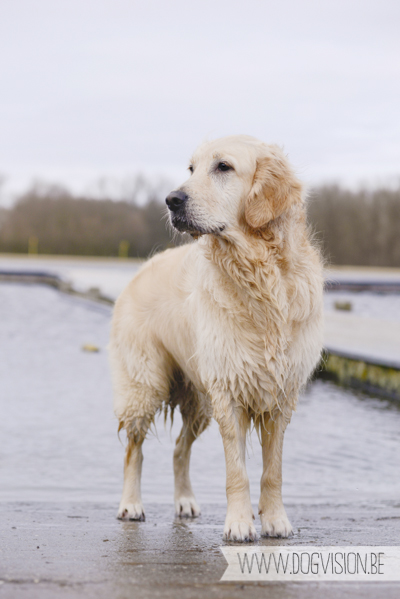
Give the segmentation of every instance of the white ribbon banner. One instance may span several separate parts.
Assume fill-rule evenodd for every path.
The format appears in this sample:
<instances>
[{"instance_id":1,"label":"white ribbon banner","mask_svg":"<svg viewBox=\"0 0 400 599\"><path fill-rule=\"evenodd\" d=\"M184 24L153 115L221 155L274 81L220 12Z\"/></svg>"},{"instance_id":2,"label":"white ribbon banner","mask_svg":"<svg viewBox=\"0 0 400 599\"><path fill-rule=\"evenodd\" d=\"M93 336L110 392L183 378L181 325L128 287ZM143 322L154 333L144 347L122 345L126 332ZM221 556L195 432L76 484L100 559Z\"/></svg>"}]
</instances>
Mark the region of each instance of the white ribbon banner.
<instances>
[{"instance_id":1,"label":"white ribbon banner","mask_svg":"<svg viewBox=\"0 0 400 599\"><path fill-rule=\"evenodd\" d=\"M332 546L317 547L313 546L236 546L228 545L220 548L229 564L220 581L355 581L359 582L373 581L400 581L400 546L348 546L344 547Z\"/></svg>"}]
</instances>

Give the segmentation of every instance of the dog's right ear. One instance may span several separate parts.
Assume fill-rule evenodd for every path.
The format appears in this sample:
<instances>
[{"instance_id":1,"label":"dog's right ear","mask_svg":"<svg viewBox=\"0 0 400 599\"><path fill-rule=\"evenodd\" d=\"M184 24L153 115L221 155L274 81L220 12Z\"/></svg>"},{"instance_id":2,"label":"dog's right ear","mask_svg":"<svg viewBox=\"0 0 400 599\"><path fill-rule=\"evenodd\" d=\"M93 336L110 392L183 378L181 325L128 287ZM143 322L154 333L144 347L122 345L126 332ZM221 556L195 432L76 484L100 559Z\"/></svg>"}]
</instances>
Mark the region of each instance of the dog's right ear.
<instances>
[{"instance_id":1,"label":"dog's right ear","mask_svg":"<svg viewBox=\"0 0 400 599\"><path fill-rule=\"evenodd\" d=\"M270 221L275 219L286 211L294 204L302 202L301 185L294 175L291 168L282 152L278 148L270 147L270 151L268 155L257 160L257 164L253 182L252 188L245 204L245 219L249 226L255 229L259 229L265 227Z\"/></svg>"}]
</instances>

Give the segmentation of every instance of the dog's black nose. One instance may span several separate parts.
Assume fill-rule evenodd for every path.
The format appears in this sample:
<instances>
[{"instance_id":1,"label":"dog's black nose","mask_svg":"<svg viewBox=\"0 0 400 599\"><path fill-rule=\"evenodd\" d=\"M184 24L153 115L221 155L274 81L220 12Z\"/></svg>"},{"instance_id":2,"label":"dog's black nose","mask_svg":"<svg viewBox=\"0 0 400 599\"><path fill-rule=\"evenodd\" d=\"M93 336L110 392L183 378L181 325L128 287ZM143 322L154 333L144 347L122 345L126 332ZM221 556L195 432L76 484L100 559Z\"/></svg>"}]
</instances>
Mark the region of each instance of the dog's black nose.
<instances>
[{"instance_id":1,"label":"dog's black nose","mask_svg":"<svg viewBox=\"0 0 400 599\"><path fill-rule=\"evenodd\" d=\"M187 200L188 198L187 194L185 192L177 190L172 192L168 195L166 199L166 203L169 209L173 212L177 211Z\"/></svg>"}]
</instances>

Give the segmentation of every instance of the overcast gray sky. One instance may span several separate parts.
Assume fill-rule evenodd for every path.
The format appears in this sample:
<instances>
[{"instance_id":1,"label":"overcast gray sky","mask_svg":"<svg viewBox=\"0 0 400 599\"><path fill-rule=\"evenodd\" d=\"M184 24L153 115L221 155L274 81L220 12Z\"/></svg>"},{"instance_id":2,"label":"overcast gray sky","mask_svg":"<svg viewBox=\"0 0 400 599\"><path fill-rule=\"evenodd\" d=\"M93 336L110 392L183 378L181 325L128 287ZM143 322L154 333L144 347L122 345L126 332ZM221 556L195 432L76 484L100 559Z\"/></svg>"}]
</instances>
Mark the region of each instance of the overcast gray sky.
<instances>
[{"instance_id":1,"label":"overcast gray sky","mask_svg":"<svg viewBox=\"0 0 400 599\"><path fill-rule=\"evenodd\" d=\"M263 140L283 145L302 177L311 184L335 180L348 184L390 182L400 177L400 0L251 0L147 1L105 0L2 0L0 10L0 173L7 175L7 192L27 184L33 177L70 184L74 188L84 188L100 176L124 177L139 170L166 174L178 182L183 176L191 151L202 139L236 133L251 134Z\"/></svg>"}]
</instances>

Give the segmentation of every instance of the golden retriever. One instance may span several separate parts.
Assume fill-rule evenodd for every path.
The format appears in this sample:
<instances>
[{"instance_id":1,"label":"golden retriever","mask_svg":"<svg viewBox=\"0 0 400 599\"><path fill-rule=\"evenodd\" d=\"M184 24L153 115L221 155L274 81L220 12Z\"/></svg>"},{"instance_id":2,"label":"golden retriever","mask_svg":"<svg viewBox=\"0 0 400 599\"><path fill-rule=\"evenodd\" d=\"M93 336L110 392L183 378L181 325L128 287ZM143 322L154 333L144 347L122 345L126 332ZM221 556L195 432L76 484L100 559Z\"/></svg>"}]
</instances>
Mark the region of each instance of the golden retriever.
<instances>
[{"instance_id":1,"label":"golden retriever","mask_svg":"<svg viewBox=\"0 0 400 599\"><path fill-rule=\"evenodd\" d=\"M128 441L125 459L123 493L117 518L128 520L144 520L140 487L143 441L156 413L163 408L180 406L183 424L174 452L175 498L176 515L195 518L200 513L189 478L190 446L214 417L218 423L225 450L227 509L223 539L243 542L257 539L245 462L246 435L252 420L258 429L262 445L263 467L259 505L262 536L287 537L293 531L282 502L282 451L284 432L295 408L299 392L318 362L322 345L322 302L323 280L320 256L313 246L307 229L303 190L285 156L277 146L265 144L249 136L232 136L201 144L190 161L188 180L166 198L172 225L178 230L188 232L198 241L160 253L147 262L117 300L113 316L110 351L115 393L114 408L120 427L126 430Z\"/></svg>"}]
</instances>

